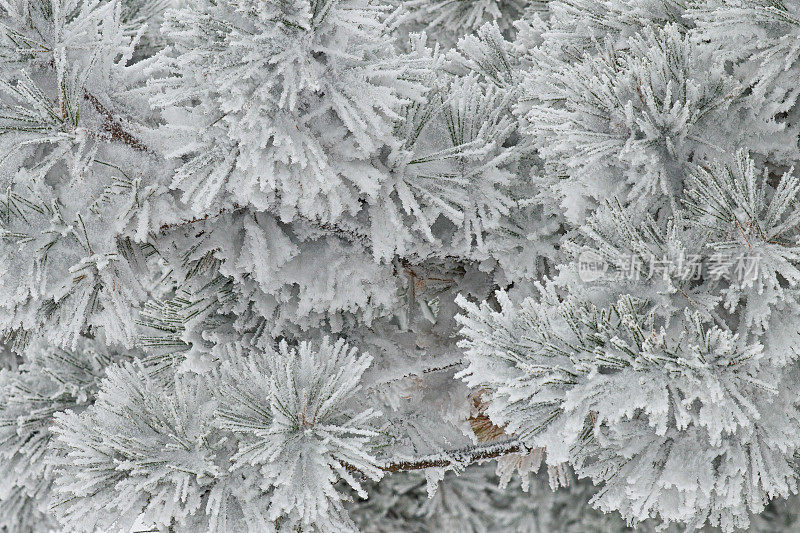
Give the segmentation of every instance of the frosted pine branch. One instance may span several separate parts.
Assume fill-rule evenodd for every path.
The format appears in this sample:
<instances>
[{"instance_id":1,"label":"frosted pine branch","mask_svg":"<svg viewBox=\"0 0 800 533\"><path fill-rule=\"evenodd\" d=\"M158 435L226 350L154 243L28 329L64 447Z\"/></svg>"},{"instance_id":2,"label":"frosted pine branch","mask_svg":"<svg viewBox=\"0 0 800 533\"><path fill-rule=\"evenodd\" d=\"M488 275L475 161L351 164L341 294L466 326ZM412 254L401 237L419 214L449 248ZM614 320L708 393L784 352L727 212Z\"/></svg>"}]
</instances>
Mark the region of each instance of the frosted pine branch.
<instances>
[{"instance_id":1,"label":"frosted pine branch","mask_svg":"<svg viewBox=\"0 0 800 533\"><path fill-rule=\"evenodd\" d=\"M472 447L448 451L444 453L405 460L395 460L387 461L380 465L381 469L388 473L401 472L434 468L454 467L463 468L475 463L479 463L510 454L526 453L526 449L522 443L515 438L500 442L493 442Z\"/></svg>"},{"instance_id":2,"label":"frosted pine branch","mask_svg":"<svg viewBox=\"0 0 800 533\"><path fill-rule=\"evenodd\" d=\"M9 0L0 3L0 531L11 533L124 531L308 533L678 531L796 531L800 466L800 181L800 7L787 0L284 0Z\"/></svg>"}]
</instances>

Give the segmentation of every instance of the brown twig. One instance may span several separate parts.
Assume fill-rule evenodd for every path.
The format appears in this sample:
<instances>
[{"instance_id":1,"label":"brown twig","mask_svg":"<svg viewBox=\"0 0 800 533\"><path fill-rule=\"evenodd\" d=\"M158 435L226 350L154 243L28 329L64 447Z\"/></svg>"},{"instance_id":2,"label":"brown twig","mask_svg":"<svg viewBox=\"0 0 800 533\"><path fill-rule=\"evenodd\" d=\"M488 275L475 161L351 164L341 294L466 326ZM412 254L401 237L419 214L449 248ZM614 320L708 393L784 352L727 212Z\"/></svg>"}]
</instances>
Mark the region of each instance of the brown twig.
<instances>
[{"instance_id":1,"label":"brown twig","mask_svg":"<svg viewBox=\"0 0 800 533\"><path fill-rule=\"evenodd\" d=\"M129 132L125 130L118 120L113 115L96 97L87 91L84 91L84 98L90 102L97 112L104 119L103 128L110 136L111 140L121 141L136 150L145 152L149 151L146 145Z\"/></svg>"},{"instance_id":2,"label":"brown twig","mask_svg":"<svg viewBox=\"0 0 800 533\"><path fill-rule=\"evenodd\" d=\"M226 214L233 213L243 208L237 204L233 204L233 209L223 208L212 214L206 214L202 216L184 220L173 224L162 224L159 229L162 233L174 229L202 222L222 216Z\"/></svg>"},{"instance_id":3,"label":"brown twig","mask_svg":"<svg viewBox=\"0 0 800 533\"><path fill-rule=\"evenodd\" d=\"M407 460L389 461L380 466L383 471L390 473L405 471L420 470L428 468L438 468L450 466L464 466L474 463L516 453L524 453L528 450L522 443L515 439L498 442L492 442L462 449L450 451L445 454L439 454Z\"/></svg>"}]
</instances>

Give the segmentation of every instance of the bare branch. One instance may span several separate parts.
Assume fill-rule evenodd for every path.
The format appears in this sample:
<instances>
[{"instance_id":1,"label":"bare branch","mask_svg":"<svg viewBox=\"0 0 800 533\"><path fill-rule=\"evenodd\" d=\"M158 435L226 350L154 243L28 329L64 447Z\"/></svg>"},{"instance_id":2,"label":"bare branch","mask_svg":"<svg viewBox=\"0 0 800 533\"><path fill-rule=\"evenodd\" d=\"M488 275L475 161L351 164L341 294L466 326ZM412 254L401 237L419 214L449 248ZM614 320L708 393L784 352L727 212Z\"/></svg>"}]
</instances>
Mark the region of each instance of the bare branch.
<instances>
[{"instance_id":1,"label":"bare branch","mask_svg":"<svg viewBox=\"0 0 800 533\"><path fill-rule=\"evenodd\" d=\"M383 464L381 469L389 473L418 470L429 468L438 468L452 466L466 466L470 464L496 458L515 453L527 453L527 449L518 439L511 439L500 442L493 442L433 455L407 460L390 461Z\"/></svg>"},{"instance_id":2,"label":"bare branch","mask_svg":"<svg viewBox=\"0 0 800 533\"><path fill-rule=\"evenodd\" d=\"M84 91L84 98L89 101L98 113L103 117L104 121L103 127L112 140L120 141L124 143L138 151L149 151L146 145L129 132L125 130L118 120L113 115L96 97L87 91Z\"/></svg>"}]
</instances>

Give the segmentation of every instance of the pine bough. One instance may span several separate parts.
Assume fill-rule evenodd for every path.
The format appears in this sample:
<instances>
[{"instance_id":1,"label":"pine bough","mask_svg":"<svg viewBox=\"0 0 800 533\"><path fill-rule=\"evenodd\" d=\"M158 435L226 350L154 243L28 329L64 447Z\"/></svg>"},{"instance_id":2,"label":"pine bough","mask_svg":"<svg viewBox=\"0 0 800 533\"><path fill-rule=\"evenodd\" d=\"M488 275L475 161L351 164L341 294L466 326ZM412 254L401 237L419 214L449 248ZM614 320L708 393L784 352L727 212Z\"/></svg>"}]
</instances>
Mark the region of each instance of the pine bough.
<instances>
[{"instance_id":1,"label":"pine bough","mask_svg":"<svg viewBox=\"0 0 800 533\"><path fill-rule=\"evenodd\" d=\"M209 531L522 532L693 529L796 531L800 450L800 178L800 4L791 0L190 0L1 0L0 22L0 531L13 532Z\"/></svg>"}]
</instances>

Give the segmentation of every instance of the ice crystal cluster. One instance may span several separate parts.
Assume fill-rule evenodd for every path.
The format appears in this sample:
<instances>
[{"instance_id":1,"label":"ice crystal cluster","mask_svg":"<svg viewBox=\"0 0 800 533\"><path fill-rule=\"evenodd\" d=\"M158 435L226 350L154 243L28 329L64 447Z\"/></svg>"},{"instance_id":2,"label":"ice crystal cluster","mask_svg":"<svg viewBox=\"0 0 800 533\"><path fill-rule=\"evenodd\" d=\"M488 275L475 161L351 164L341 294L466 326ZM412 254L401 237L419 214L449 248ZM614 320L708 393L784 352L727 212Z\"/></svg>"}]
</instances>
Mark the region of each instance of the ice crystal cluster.
<instances>
[{"instance_id":1,"label":"ice crystal cluster","mask_svg":"<svg viewBox=\"0 0 800 533\"><path fill-rule=\"evenodd\" d=\"M0 532L9 533L213 532L390 532L798 531L800 522L800 1L784 0L0 0Z\"/></svg>"}]
</instances>

